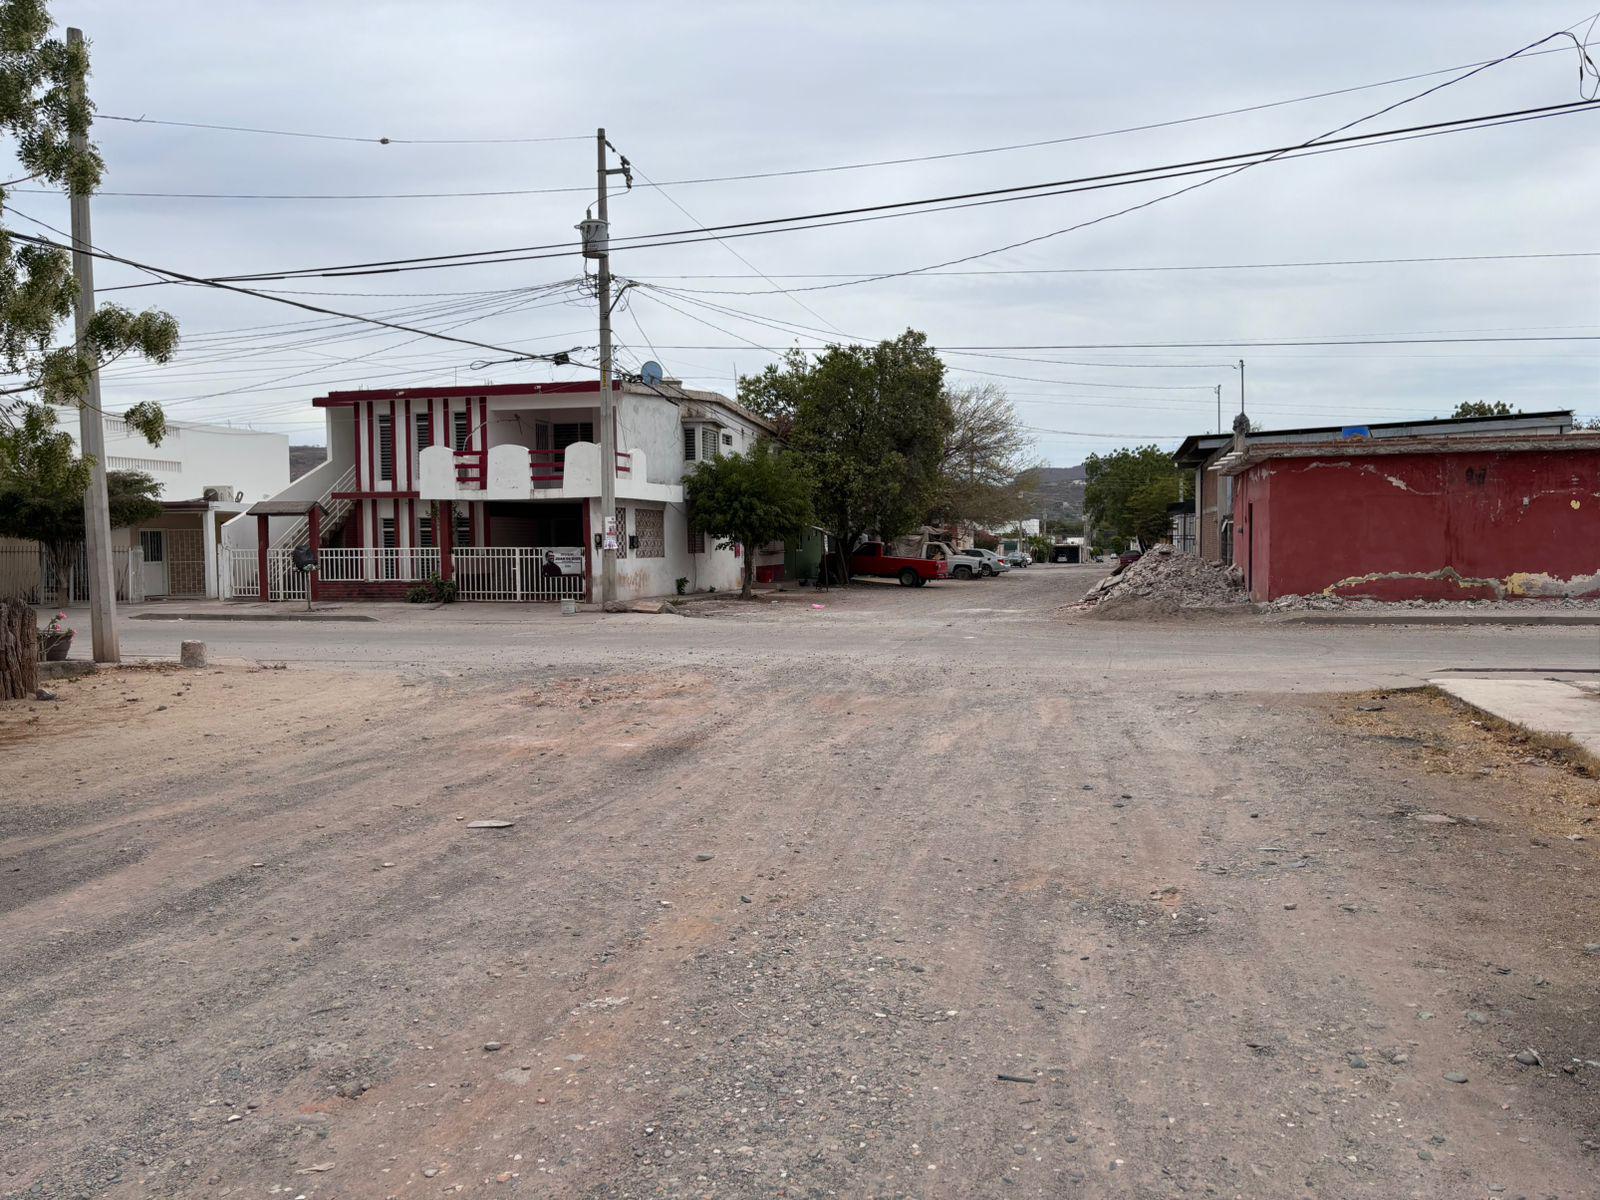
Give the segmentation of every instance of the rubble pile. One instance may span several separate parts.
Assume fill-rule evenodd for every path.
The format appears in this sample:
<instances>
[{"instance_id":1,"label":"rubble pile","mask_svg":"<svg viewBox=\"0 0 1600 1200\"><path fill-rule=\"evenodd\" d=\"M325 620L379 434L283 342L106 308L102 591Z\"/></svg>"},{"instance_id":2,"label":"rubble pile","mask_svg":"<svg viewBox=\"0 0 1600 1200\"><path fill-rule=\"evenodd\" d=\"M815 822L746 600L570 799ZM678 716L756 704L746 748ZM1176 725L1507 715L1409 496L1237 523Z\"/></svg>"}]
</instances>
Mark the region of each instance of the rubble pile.
<instances>
[{"instance_id":1,"label":"rubble pile","mask_svg":"<svg viewBox=\"0 0 1600 1200\"><path fill-rule=\"evenodd\" d=\"M1254 607L1243 585L1243 574L1237 567L1208 562L1195 555L1176 553L1170 544L1158 545L1121 572L1103 579L1085 595L1079 606L1094 615L1109 618L1159 616L1213 612L1253 611Z\"/></svg>"}]
</instances>

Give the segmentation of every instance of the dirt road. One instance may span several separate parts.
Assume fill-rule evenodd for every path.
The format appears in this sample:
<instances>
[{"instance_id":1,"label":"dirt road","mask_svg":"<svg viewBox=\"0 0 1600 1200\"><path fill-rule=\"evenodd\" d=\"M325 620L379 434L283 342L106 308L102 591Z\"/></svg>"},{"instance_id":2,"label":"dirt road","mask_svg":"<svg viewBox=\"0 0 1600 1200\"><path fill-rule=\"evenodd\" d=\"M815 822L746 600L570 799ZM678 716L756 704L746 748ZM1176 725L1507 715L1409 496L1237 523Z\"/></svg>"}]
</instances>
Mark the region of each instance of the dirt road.
<instances>
[{"instance_id":1,"label":"dirt road","mask_svg":"<svg viewBox=\"0 0 1600 1200\"><path fill-rule=\"evenodd\" d=\"M1036 637L1042 655L985 656L950 614L951 654L903 653L928 636L927 590L869 597L880 651L828 652L786 633L805 609L694 622L697 637L771 627L760 657L582 663L570 640L528 643L491 667L332 673L321 669L122 672L62 688L64 702L0 709L6 800L0 804L0 1195L19 1196L991 1197L1592 1197L1600 1193L1600 953L1600 798L1594 784L1421 693L1351 696L1131 686L1113 670L1064 671L1055 653L1062 585L1041 574L1006 593L1019 615L1007 645Z\"/></svg>"}]
</instances>

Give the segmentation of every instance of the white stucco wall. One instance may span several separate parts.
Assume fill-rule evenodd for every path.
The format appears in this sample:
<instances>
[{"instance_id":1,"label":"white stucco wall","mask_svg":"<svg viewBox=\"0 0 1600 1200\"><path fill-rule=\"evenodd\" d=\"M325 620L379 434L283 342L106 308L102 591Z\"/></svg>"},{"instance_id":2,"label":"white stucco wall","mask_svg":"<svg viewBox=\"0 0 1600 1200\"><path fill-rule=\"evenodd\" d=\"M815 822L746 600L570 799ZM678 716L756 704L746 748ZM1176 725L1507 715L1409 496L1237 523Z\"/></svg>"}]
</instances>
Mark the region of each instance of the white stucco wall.
<instances>
[{"instance_id":1,"label":"white stucco wall","mask_svg":"<svg viewBox=\"0 0 1600 1200\"><path fill-rule=\"evenodd\" d=\"M158 447L127 427L118 416L104 416L107 470L143 470L162 484L162 500L199 499L206 487L225 487L242 493L247 502L273 497L289 483L288 436L207 424L169 421L167 433ZM57 409L58 428L70 434L76 446L80 439L80 413L75 409Z\"/></svg>"}]
</instances>

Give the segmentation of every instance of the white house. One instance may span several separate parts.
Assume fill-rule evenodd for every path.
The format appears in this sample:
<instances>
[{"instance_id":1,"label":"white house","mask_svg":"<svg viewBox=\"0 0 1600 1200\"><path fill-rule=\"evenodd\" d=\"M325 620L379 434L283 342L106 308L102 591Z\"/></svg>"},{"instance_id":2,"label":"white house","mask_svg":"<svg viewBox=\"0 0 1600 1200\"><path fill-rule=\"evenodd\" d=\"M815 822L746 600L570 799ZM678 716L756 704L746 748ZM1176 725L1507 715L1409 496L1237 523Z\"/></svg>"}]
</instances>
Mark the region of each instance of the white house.
<instances>
[{"instance_id":1,"label":"white house","mask_svg":"<svg viewBox=\"0 0 1600 1200\"><path fill-rule=\"evenodd\" d=\"M543 600L595 594L606 520L600 510L599 388L596 381L470 387L383 389L333 392L312 402L326 412L328 456L325 462L224 528L231 568L224 589L233 596L272 599L305 597L306 580L292 565L294 547L318 543L317 597L399 599L417 582L435 574L455 582L465 600ZM738 587L742 564L738 551L719 549L687 528L684 475L706 457L749 450L772 425L723 396L664 381L656 385L614 382L618 599L671 594L680 578L689 591Z\"/></svg>"},{"instance_id":2,"label":"white house","mask_svg":"<svg viewBox=\"0 0 1600 1200\"><path fill-rule=\"evenodd\" d=\"M284 435L216 425L169 420L160 445L153 445L119 416L103 415L107 471L143 471L159 482L163 515L138 526L113 530L112 541L120 600L217 596L222 526L256 501L275 495L289 484L288 438ZM57 428L80 444L80 412L74 408L57 408ZM70 596L86 601L87 569L68 581ZM32 565L29 570L38 576L34 589L47 584L42 566ZM23 544L15 544L10 556L26 558Z\"/></svg>"}]
</instances>

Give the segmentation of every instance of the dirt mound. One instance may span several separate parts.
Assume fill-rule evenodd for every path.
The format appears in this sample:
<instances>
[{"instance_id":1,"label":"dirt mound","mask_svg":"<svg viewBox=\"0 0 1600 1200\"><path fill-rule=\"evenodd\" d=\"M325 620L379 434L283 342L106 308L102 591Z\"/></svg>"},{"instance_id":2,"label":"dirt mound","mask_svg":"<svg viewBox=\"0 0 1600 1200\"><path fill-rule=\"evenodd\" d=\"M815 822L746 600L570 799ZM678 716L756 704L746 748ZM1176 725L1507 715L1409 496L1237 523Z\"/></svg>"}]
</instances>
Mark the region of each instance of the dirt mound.
<instances>
[{"instance_id":1,"label":"dirt mound","mask_svg":"<svg viewBox=\"0 0 1600 1200\"><path fill-rule=\"evenodd\" d=\"M1170 545L1157 546L1119 574L1107 577L1087 593L1078 607L1096 618L1115 619L1254 611L1254 606L1243 586L1243 576L1237 567L1208 562L1194 555L1176 553Z\"/></svg>"}]
</instances>

